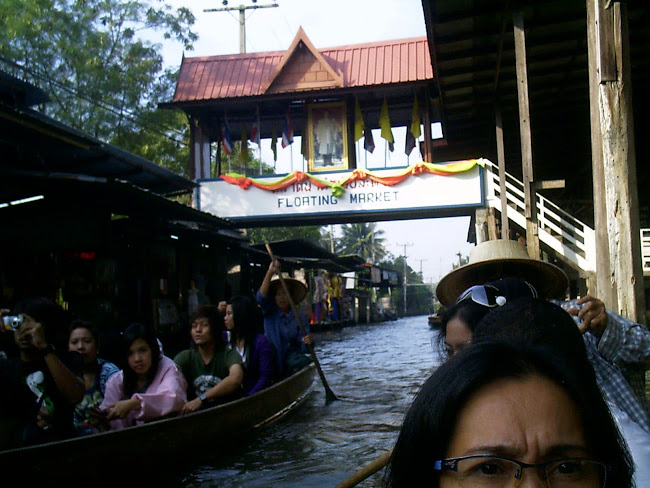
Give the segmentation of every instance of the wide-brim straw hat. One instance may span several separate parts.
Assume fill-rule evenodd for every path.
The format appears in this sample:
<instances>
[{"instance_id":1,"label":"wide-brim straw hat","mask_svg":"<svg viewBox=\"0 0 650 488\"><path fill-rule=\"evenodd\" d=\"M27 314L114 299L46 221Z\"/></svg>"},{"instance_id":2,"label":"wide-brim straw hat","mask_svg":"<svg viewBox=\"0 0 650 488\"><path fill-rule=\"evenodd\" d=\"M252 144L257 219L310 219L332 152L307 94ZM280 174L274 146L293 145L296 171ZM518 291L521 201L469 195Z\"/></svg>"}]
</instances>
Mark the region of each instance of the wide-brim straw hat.
<instances>
[{"instance_id":1,"label":"wide-brim straw hat","mask_svg":"<svg viewBox=\"0 0 650 488\"><path fill-rule=\"evenodd\" d=\"M291 295L292 301L296 304L300 303L305 297L307 293L307 286L302 281L292 278L283 276L283 279ZM280 278L276 276L270 281L269 296L275 296L278 287L282 287Z\"/></svg>"},{"instance_id":2,"label":"wide-brim straw hat","mask_svg":"<svg viewBox=\"0 0 650 488\"><path fill-rule=\"evenodd\" d=\"M545 261L530 258L524 245L516 240L498 239L483 242L475 246L470 252L468 264L452 270L440 280L437 286L436 293L438 300L446 307L452 306L462 292L472 286L485 284L500 278L511 277L519 278L527 281L535 287L541 298L563 298L567 292L569 281L567 275L558 267Z\"/></svg>"}]
</instances>

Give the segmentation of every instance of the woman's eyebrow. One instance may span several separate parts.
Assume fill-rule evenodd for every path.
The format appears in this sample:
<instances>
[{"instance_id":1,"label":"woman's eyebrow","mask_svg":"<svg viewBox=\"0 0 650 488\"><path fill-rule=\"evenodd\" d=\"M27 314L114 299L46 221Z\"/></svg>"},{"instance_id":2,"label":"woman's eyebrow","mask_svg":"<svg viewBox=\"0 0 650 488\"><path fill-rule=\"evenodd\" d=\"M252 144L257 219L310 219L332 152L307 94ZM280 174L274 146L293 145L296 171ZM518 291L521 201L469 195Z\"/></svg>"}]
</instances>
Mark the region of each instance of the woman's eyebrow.
<instances>
[{"instance_id":1,"label":"woman's eyebrow","mask_svg":"<svg viewBox=\"0 0 650 488\"><path fill-rule=\"evenodd\" d=\"M521 450L517 448L512 446L504 445L496 444L498 445L482 445L476 446L466 451L465 451L464 455L485 454L491 454L509 457L518 456L521 452Z\"/></svg>"},{"instance_id":2,"label":"woman's eyebrow","mask_svg":"<svg viewBox=\"0 0 650 488\"><path fill-rule=\"evenodd\" d=\"M513 446L497 444L495 445L484 445L476 446L466 451L464 455L483 454L492 454L509 457L513 457L521 454L521 450ZM559 445L555 445L550 448L543 451L540 457L573 456L577 454L587 455L590 453L585 446L576 444L561 444Z\"/></svg>"}]
</instances>

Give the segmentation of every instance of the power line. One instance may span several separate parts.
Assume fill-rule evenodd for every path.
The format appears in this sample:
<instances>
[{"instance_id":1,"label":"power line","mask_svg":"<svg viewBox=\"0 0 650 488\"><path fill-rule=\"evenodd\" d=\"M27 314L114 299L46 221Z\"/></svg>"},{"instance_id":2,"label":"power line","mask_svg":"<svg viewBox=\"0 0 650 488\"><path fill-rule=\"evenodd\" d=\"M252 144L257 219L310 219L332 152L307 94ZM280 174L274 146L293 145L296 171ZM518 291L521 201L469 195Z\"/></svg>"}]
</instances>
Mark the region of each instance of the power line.
<instances>
[{"instance_id":1,"label":"power line","mask_svg":"<svg viewBox=\"0 0 650 488\"><path fill-rule=\"evenodd\" d=\"M156 126L163 130L174 133L178 136L183 137L183 133L177 130L155 122L143 122L140 115L136 113L102 100L97 100L82 93L77 89L38 71L29 68L6 58L0 55L0 61L8 65L16 68L49 85L55 86L70 94L114 115L127 120L144 129L148 130L164 137L177 144L187 146L188 144L182 140L175 139L168 134L152 128L152 126Z\"/></svg>"},{"instance_id":2,"label":"power line","mask_svg":"<svg viewBox=\"0 0 650 488\"><path fill-rule=\"evenodd\" d=\"M423 261L427 261L427 259L415 259L420 262L420 269L419 274L420 272L420 277L423 281L422 263Z\"/></svg>"},{"instance_id":3,"label":"power line","mask_svg":"<svg viewBox=\"0 0 650 488\"><path fill-rule=\"evenodd\" d=\"M264 5L252 5L246 6L242 4L236 7L227 7L228 1L224 0L223 3L224 7L220 8L204 9L204 12L235 11L234 10L239 11L240 37L240 53L246 53L246 31L245 24L246 20L245 13L247 9L271 8L280 6L277 3ZM253 0L254 4L258 0Z\"/></svg>"}]
</instances>

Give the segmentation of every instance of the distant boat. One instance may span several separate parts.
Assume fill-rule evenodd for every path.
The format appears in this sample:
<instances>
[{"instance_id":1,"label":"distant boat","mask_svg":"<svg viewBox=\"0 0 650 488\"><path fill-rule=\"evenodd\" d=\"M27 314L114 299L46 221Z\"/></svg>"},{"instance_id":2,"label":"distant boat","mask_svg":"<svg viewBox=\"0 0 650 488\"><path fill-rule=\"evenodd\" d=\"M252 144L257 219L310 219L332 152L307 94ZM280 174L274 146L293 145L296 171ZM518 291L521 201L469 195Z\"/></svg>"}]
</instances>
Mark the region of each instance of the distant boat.
<instances>
[{"instance_id":1,"label":"distant boat","mask_svg":"<svg viewBox=\"0 0 650 488\"><path fill-rule=\"evenodd\" d=\"M440 329L441 327L441 317L438 313L434 313L434 314L429 316L428 319L429 327L432 329Z\"/></svg>"}]
</instances>

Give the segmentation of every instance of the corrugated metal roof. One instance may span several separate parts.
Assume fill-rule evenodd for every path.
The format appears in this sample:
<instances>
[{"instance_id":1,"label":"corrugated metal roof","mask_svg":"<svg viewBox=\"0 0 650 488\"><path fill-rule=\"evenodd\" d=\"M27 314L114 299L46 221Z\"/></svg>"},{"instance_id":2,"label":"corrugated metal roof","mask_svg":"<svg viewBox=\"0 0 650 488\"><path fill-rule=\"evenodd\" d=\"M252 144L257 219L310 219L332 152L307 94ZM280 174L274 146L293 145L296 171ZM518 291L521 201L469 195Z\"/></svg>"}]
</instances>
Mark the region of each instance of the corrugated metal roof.
<instances>
[{"instance_id":1,"label":"corrugated metal roof","mask_svg":"<svg viewBox=\"0 0 650 488\"><path fill-rule=\"evenodd\" d=\"M230 98L259 96L264 94L278 67L289 51L276 51L202 57L184 58L181 65L176 91L172 103L181 102L214 100ZM433 71L426 37L412 38L319 49L318 51L334 71L342 75L344 88L381 85L428 80L433 79Z\"/></svg>"}]
</instances>

